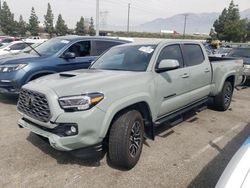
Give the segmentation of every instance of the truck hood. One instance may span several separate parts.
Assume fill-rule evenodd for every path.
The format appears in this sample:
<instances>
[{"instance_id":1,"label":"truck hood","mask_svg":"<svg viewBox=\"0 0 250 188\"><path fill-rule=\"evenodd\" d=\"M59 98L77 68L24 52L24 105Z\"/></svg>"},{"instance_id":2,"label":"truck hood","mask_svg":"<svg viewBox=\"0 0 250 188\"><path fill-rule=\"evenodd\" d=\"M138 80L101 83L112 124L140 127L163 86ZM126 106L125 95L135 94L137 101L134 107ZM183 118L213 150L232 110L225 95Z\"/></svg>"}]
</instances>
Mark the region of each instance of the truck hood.
<instances>
[{"instance_id":1,"label":"truck hood","mask_svg":"<svg viewBox=\"0 0 250 188\"><path fill-rule=\"evenodd\" d=\"M18 64L25 63L39 59L43 58L44 57L39 57L41 56L25 53L19 53L15 54L11 54L5 55L0 57L0 65L13 64Z\"/></svg>"},{"instance_id":2,"label":"truck hood","mask_svg":"<svg viewBox=\"0 0 250 188\"><path fill-rule=\"evenodd\" d=\"M119 71L97 70L92 70L88 69L86 70L82 70L66 72L51 75L43 77L39 79L35 80L29 84L32 88L32 84L34 84L34 87L38 87L45 86L55 91L58 97L75 95L79 95L87 93L98 92L104 92L108 93L119 90L120 91L126 89L131 89L140 85L144 85L151 80L151 72L141 72ZM144 77L142 80L142 75Z\"/></svg>"}]
</instances>

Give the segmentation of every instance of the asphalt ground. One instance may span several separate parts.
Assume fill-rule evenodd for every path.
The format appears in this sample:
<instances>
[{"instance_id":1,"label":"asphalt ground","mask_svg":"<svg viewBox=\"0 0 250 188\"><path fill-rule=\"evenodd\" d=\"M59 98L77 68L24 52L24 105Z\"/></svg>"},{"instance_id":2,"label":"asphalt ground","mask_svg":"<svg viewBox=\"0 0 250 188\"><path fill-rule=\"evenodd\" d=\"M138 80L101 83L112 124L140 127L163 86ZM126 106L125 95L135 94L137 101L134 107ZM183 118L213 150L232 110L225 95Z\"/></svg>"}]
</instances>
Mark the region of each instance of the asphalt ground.
<instances>
[{"instance_id":1,"label":"asphalt ground","mask_svg":"<svg viewBox=\"0 0 250 188\"><path fill-rule=\"evenodd\" d=\"M231 107L227 112L220 112L208 109L195 113L191 111L183 121L174 126L164 125L157 129L157 135L155 141L146 140L140 160L136 167L129 171L122 171L109 165L105 156L99 161L74 158L68 153L57 151L53 149L39 137L25 129L20 129L17 125L17 121L20 117L16 111L17 96L0 96L0 187L9 187L13 188L20 187L96 187L168 187L175 187L180 188L185 187L210 188L214 187L227 164L235 153L250 134L250 88L235 91Z\"/></svg>"}]
</instances>

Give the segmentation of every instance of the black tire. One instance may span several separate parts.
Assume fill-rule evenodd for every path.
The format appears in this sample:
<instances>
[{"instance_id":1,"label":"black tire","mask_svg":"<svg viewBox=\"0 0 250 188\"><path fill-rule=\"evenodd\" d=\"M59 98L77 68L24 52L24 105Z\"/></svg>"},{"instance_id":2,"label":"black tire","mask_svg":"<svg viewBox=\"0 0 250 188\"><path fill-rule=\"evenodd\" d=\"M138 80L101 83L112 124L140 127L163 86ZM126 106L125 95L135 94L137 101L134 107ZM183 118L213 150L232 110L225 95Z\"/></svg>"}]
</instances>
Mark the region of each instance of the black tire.
<instances>
[{"instance_id":1,"label":"black tire","mask_svg":"<svg viewBox=\"0 0 250 188\"><path fill-rule=\"evenodd\" d=\"M231 82L226 81L224 84L222 91L214 98L214 105L217 110L222 111L226 111L229 107L231 103L231 101L233 94L233 89L234 89Z\"/></svg>"},{"instance_id":2,"label":"black tire","mask_svg":"<svg viewBox=\"0 0 250 188\"><path fill-rule=\"evenodd\" d=\"M110 132L109 139L109 158L111 165L124 169L128 170L133 168L137 163L140 157L143 146L144 138L144 125L142 115L138 111L134 110L130 110L120 114L116 119L112 125Z\"/></svg>"}]
</instances>

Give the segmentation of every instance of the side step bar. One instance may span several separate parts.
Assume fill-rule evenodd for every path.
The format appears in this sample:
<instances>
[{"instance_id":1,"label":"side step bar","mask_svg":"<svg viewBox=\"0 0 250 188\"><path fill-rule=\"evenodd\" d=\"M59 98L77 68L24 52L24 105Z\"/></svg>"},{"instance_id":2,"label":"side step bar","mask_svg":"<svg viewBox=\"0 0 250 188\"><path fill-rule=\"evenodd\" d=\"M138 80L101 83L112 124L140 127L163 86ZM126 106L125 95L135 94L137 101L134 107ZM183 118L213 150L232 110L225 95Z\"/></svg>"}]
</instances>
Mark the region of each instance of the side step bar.
<instances>
[{"instance_id":1,"label":"side step bar","mask_svg":"<svg viewBox=\"0 0 250 188\"><path fill-rule=\"evenodd\" d=\"M180 116L189 111L202 106L207 105L209 99L208 98L204 98L206 99L203 99L190 105L179 110L168 114L165 116L157 120L154 124L155 128L156 127L164 123L172 120L178 116Z\"/></svg>"}]
</instances>

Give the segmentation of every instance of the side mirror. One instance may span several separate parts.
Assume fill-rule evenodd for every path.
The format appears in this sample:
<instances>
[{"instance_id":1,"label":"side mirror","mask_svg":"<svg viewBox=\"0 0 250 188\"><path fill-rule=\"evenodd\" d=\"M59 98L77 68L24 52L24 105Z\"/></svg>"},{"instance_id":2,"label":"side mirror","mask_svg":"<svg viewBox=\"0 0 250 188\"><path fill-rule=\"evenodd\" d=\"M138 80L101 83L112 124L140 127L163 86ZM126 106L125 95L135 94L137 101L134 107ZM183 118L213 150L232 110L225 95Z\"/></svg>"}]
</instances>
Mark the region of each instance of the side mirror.
<instances>
[{"instance_id":1,"label":"side mirror","mask_svg":"<svg viewBox=\"0 0 250 188\"><path fill-rule=\"evenodd\" d=\"M68 59L72 59L76 58L76 54L72 52L66 52L63 57L63 58Z\"/></svg>"},{"instance_id":2,"label":"side mirror","mask_svg":"<svg viewBox=\"0 0 250 188\"><path fill-rule=\"evenodd\" d=\"M161 61L156 69L156 72L159 73L167 71L176 69L180 67L180 65L178 61L179 60L171 59L165 59Z\"/></svg>"}]
</instances>

